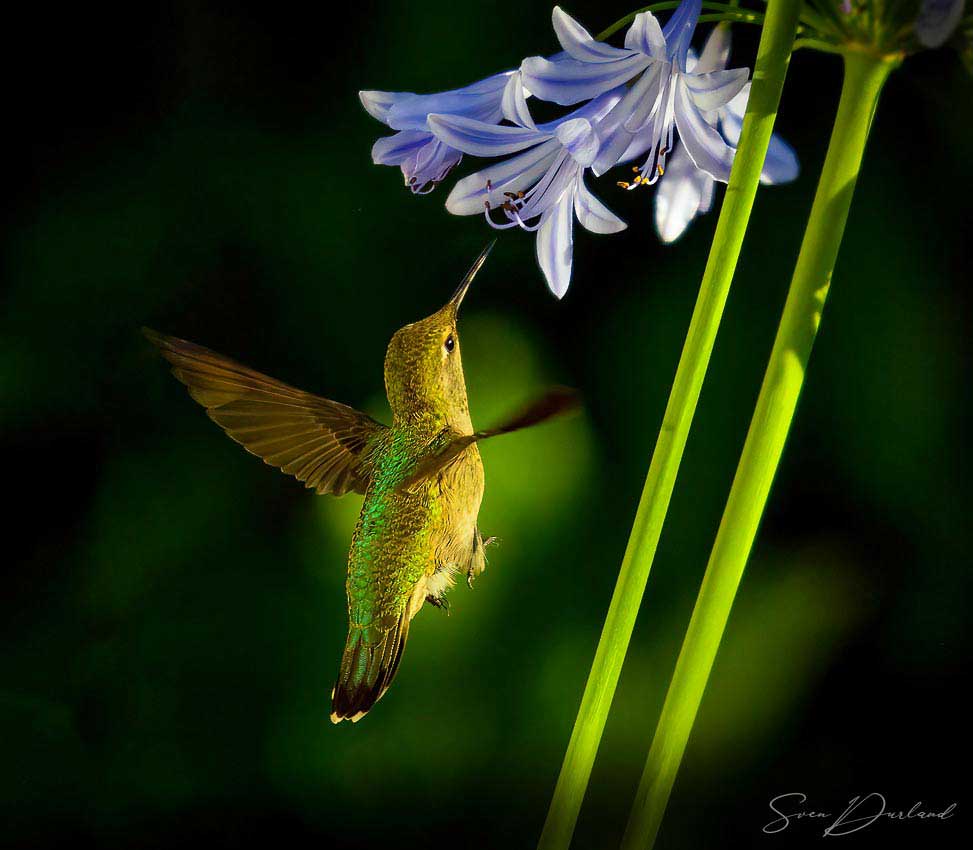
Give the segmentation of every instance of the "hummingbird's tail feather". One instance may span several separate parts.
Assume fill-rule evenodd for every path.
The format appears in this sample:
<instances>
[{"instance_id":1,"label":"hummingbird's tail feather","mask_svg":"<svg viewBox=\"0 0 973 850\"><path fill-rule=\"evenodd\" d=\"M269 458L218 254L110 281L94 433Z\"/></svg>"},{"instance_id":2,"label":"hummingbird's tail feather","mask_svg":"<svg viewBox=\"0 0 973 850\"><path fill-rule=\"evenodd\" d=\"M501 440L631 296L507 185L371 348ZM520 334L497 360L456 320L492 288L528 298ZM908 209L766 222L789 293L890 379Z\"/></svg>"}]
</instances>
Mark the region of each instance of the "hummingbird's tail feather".
<instances>
[{"instance_id":1,"label":"hummingbird's tail feather","mask_svg":"<svg viewBox=\"0 0 973 850\"><path fill-rule=\"evenodd\" d=\"M332 692L332 705L330 719L335 724L346 718L357 723L384 694L390 685L397 671L407 638L410 620L407 608L402 614L395 627L384 633L378 642L366 643L366 630L355 627L350 627L340 667L338 679Z\"/></svg>"}]
</instances>

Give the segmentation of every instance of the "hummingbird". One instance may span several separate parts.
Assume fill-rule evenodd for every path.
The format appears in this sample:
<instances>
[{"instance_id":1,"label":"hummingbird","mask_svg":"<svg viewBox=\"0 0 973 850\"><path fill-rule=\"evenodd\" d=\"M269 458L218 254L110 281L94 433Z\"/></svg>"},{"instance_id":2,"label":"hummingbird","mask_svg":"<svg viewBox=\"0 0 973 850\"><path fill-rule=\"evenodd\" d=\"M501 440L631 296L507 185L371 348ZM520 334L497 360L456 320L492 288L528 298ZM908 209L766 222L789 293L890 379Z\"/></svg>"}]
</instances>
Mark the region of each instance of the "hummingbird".
<instances>
[{"instance_id":1,"label":"hummingbird","mask_svg":"<svg viewBox=\"0 0 973 850\"><path fill-rule=\"evenodd\" d=\"M346 584L348 632L331 699L331 722L359 721L387 691L400 665L412 620L426 604L449 611L447 593L461 574L470 585L486 568L485 548L496 538L483 536L476 523L485 485L478 441L531 426L578 406L575 392L558 386L494 428L474 432L470 416L457 325L458 312L468 289L494 244L484 248L447 303L429 317L404 326L392 336L384 361L384 383L393 421L390 427L349 406L292 387L201 346L145 328L143 332L171 365L173 374L222 429L249 452L294 477L319 494L359 493L365 497L349 549Z\"/></svg>"}]
</instances>

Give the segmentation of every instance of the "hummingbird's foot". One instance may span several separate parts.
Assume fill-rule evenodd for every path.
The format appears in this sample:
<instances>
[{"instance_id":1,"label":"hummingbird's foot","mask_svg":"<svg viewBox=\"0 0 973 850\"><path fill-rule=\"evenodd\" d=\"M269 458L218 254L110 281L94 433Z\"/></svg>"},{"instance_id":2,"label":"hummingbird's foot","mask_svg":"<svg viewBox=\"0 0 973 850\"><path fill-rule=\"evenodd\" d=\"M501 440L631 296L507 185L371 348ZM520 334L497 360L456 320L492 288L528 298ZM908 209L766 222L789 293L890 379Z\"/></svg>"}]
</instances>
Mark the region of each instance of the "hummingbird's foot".
<instances>
[{"instance_id":1,"label":"hummingbird's foot","mask_svg":"<svg viewBox=\"0 0 973 850\"><path fill-rule=\"evenodd\" d=\"M486 560L481 549L478 557L474 557L467 571L467 584L472 590L474 581L486 568Z\"/></svg>"},{"instance_id":2,"label":"hummingbird's foot","mask_svg":"<svg viewBox=\"0 0 973 850\"><path fill-rule=\"evenodd\" d=\"M484 548L493 545L499 545L499 538L495 536L491 536L481 541Z\"/></svg>"},{"instance_id":3,"label":"hummingbird's foot","mask_svg":"<svg viewBox=\"0 0 973 850\"><path fill-rule=\"evenodd\" d=\"M492 536L485 539L481 537L478 529L475 530L473 541L473 549L472 556L467 571L467 584L472 589L474 580L477 577L486 569L487 561L484 550L488 546L497 542L497 538Z\"/></svg>"},{"instance_id":4,"label":"hummingbird's foot","mask_svg":"<svg viewBox=\"0 0 973 850\"><path fill-rule=\"evenodd\" d=\"M450 604L448 598L444 595L437 597L430 595L426 597L426 601L435 607L445 611L446 615L449 616L450 610Z\"/></svg>"}]
</instances>

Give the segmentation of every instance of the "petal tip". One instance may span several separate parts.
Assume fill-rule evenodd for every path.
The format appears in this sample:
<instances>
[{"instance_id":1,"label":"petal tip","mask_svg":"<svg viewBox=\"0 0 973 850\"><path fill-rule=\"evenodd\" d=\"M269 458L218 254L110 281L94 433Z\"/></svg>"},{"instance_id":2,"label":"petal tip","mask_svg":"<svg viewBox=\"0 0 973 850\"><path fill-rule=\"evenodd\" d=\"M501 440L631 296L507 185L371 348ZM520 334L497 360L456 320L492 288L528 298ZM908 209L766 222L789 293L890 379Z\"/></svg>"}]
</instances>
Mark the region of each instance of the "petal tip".
<instances>
[{"instance_id":1,"label":"petal tip","mask_svg":"<svg viewBox=\"0 0 973 850\"><path fill-rule=\"evenodd\" d=\"M375 119L385 123L387 118L392 98L389 93L377 90L360 90L358 93L359 99L364 109Z\"/></svg>"}]
</instances>

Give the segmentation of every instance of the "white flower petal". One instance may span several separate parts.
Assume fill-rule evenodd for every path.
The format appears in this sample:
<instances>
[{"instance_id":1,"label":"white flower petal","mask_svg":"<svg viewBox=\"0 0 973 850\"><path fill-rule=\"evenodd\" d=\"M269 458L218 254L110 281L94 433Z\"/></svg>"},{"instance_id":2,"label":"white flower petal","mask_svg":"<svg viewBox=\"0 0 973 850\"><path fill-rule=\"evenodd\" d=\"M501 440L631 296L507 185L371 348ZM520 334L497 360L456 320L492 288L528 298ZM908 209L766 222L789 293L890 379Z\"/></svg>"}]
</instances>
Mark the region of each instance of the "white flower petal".
<instances>
[{"instance_id":1,"label":"white flower petal","mask_svg":"<svg viewBox=\"0 0 973 850\"><path fill-rule=\"evenodd\" d=\"M681 0L680 4L668 19L663 34L666 40L667 54L672 62L678 66L681 70L685 72L688 52L701 9L701 0Z\"/></svg>"},{"instance_id":2,"label":"white flower petal","mask_svg":"<svg viewBox=\"0 0 973 850\"><path fill-rule=\"evenodd\" d=\"M625 47L631 50L636 50L648 56L658 59L664 59L666 55L666 43L659 22L650 11L637 14L625 37Z\"/></svg>"},{"instance_id":3,"label":"white flower petal","mask_svg":"<svg viewBox=\"0 0 973 850\"><path fill-rule=\"evenodd\" d=\"M450 146L465 153L483 157L494 157L516 153L551 138L551 133L542 133L536 129L489 124L460 116L432 114L428 118L428 124L431 132L438 138Z\"/></svg>"},{"instance_id":4,"label":"white flower petal","mask_svg":"<svg viewBox=\"0 0 973 850\"><path fill-rule=\"evenodd\" d=\"M662 242L669 244L677 240L696 216L707 210L712 201L714 182L711 177L697 169L681 144L677 145L670 159L664 176L660 179L654 198L654 219L657 232ZM705 200L706 210L702 209Z\"/></svg>"},{"instance_id":5,"label":"white flower petal","mask_svg":"<svg viewBox=\"0 0 973 850\"><path fill-rule=\"evenodd\" d=\"M628 132L633 133L643 128L653 112L657 107L660 91L666 75L672 67L666 62L653 62L652 64L629 91L625 98L631 97L629 114L625 117L623 126ZM624 113L627 108L623 97L623 103L619 105L618 110Z\"/></svg>"},{"instance_id":6,"label":"white flower petal","mask_svg":"<svg viewBox=\"0 0 973 850\"><path fill-rule=\"evenodd\" d=\"M579 165L586 167L590 165L598 152L599 140L590 122L583 118L578 118L565 121L558 126L556 136L559 142L564 146Z\"/></svg>"},{"instance_id":7,"label":"white flower petal","mask_svg":"<svg viewBox=\"0 0 973 850\"><path fill-rule=\"evenodd\" d=\"M594 124L602 120L620 101L625 90L624 87L619 87L589 101L568 114L556 120L539 126L540 130L555 129L564 121L579 118L583 118Z\"/></svg>"},{"instance_id":8,"label":"white flower petal","mask_svg":"<svg viewBox=\"0 0 973 850\"><path fill-rule=\"evenodd\" d=\"M473 95L482 94L495 94L502 91L513 71L504 71L475 82L465 87L455 90L456 93Z\"/></svg>"},{"instance_id":9,"label":"white flower petal","mask_svg":"<svg viewBox=\"0 0 973 850\"><path fill-rule=\"evenodd\" d=\"M736 96L726 105L725 110L721 112L721 122L724 135L730 145L737 146L748 101L751 83L747 82Z\"/></svg>"},{"instance_id":10,"label":"white flower petal","mask_svg":"<svg viewBox=\"0 0 973 850\"><path fill-rule=\"evenodd\" d=\"M508 79L512 72L506 71L492 76L462 88L434 94L414 95L397 102L389 109L386 123L394 129L400 130L417 129L428 129L426 119L429 114L441 114L460 115L492 123L499 120L502 95Z\"/></svg>"},{"instance_id":11,"label":"white flower petal","mask_svg":"<svg viewBox=\"0 0 973 850\"><path fill-rule=\"evenodd\" d=\"M372 158L375 165L400 165L408 158L416 155L417 151L428 143L432 137L430 133L422 131L401 131L391 136L379 138L372 147Z\"/></svg>"},{"instance_id":12,"label":"white flower petal","mask_svg":"<svg viewBox=\"0 0 973 850\"><path fill-rule=\"evenodd\" d=\"M695 73L701 74L725 69L728 61L731 44L731 31L729 25L721 24L713 28L707 39L694 69Z\"/></svg>"},{"instance_id":13,"label":"white flower petal","mask_svg":"<svg viewBox=\"0 0 973 850\"><path fill-rule=\"evenodd\" d=\"M627 228L627 224L608 209L603 202L593 195L584 183L583 171L577 178L577 185L574 197L574 207L579 223L592 233L607 234L616 233Z\"/></svg>"},{"instance_id":14,"label":"white flower petal","mask_svg":"<svg viewBox=\"0 0 973 850\"><path fill-rule=\"evenodd\" d=\"M606 133L602 134L603 128L599 126L598 131L602 141L598 155L591 166L592 173L599 178L616 165L631 158L627 156L628 152L634 148L639 148L643 137L631 134L619 127L608 128ZM644 152L645 148L640 151Z\"/></svg>"},{"instance_id":15,"label":"white flower petal","mask_svg":"<svg viewBox=\"0 0 973 850\"><path fill-rule=\"evenodd\" d=\"M729 146L723 138L703 117L694 102L687 87L680 80L677 84L674 105L676 126L681 140L696 166L707 172L715 179L721 182L728 182L735 150Z\"/></svg>"},{"instance_id":16,"label":"white flower petal","mask_svg":"<svg viewBox=\"0 0 973 850\"><path fill-rule=\"evenodd\" d=\"M772 134L761 174L761 183L768 185L777 185L794 181L800 174L800 165L796 153L791 146L777 135Z\"/></svg>"},{"instance_id":17,"label":"white flower petal","mask_svg":"<svg viewBox=\"0 0 973 850\"><path fill-rule=\"evenodd\" d=\"M556 36L562 47L570 56L579 61L592 63L611 62L627 56L629 52L595 40L587 30L557 5L552 11L552 21Z\"/></svg>"},{"instance_id":18,"label":"white flower petal","mask_svg":"<svg viewBox=\"0 0 973 850\"><path fill-rule=\"evenodd\" d=\"M746 67L726 70L681 75L684 82L698 108L704 111L713 111L727 104L738 94L748 81L749 71Z\"/></svg>"},{"instance_id":19,"label":"white flower petal","mask_svg":"<svg viewBox=\"0 0 973 850\"><path fill-rule=\"evenodd\" d=\"M629 53L625 58L615 62L592 63L566 58L556 62L538 56L526 58L521 65L524 84L536 98L561 105L569 105L592 98L624 84L644 69L651 60L639 53Z\"/></svg>"},{"instance_id":20,"label":"white flower petal","mask_svg":"<svg viewBox=\"0 0 973 850\"><path fill-rule=\"evenodd\" d=\"M504 191L525 191L536 183L553 163L563 149L557 140L552 139L513 158L499 162L461 180L456 184L447 199L446 208L450 213L458 215L483 214L486 201L492 206L497 206L505 201Z\"/></svg>"},{"instance_id":21,"label":"white flower petal","mask_svg":"<svg viewBox=\"0 0 973 850\"><path fill-rule=\"evenodd\" d=\"M413 156L402 161L401 168L406 184L415 193L426 193L433 190L462 159L462 153L449 147L434 137L430 137L427 144L416 150Z\"/></svg>"},{"instance_id":22,"label":"white flower petal","mask_svg":"<svg viewBox=\"0 0 973 850\"><path fill-rule=\"evenodd\" d=\"M716 182L703 172L697 170L698 179L702 187L701 198L697 215L701 215L707 213L711 209L715 193Z\"/></svg>"},{"instance_id":23,"label":"white flower petal","mask_svg":"<svg viewBox=\"0 0 973 850\"><path fill-rule=\"evenodd\" d=\"M524 86L521 72L517 71L510 77L504 90L501 106L502 115L506 119L521 126L536 129L536 126L530 113L526 100L528 93Z\"/></svg>"},{"instance_id":24,"label":"white flower petal","mask_svg":"<svg viewBox=\"0 0 973 850\"><path fill-rule=\"evenodd\" d=\"M656 109L665 74L670 67L667 63L653 62L636 84L628 90L623 98L597 126L597 131L601 141L601 147L592 167L594 174L599 177L615 165L644 152L652 143L651 128L646 125ZM630 129L629 124L636 129Z\"/></svg>"},{"instance_id":25,"label":"white flower petal","mask_svg":"<svg viewBox=\"0 0 973 850\"><path fill-rule=\"evenodd\" d=\"M564 296L570 283L572 267L573 241L573 192L568 188L557 202L543 216L536 236L536 253L539 264L551 291L559 299Z\"/></svg>"},{"instance_id":26,"label":"white flower petal","mask_svg":"<svg viewBox=\"0 0 973 850\"><path fill-rule=\"evenodd\" d=\"M389 92L373 90L359 91L359 96L363 106L370 115L383 123L388 123L388 114L393 106L409 98L416 97L415 93L403 92Z\"/></svg>"},{"instance_id":27,"label":"white flower petal","mask_svg":"<svg viewBox=\"0 0 973 850\"><path fill-rule=\"evenodd\" d=\"M554 160L544 175L532 190L528 201L521 209L521 217L524 222L541 216L559 201L565 192L576 180L580 168L571 158L568 152L562 148L561 152Z\"/></svg>"}]
</instances>

